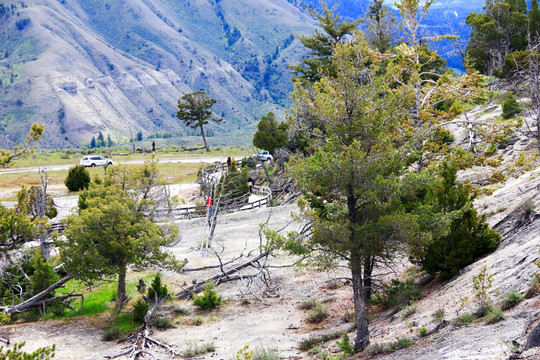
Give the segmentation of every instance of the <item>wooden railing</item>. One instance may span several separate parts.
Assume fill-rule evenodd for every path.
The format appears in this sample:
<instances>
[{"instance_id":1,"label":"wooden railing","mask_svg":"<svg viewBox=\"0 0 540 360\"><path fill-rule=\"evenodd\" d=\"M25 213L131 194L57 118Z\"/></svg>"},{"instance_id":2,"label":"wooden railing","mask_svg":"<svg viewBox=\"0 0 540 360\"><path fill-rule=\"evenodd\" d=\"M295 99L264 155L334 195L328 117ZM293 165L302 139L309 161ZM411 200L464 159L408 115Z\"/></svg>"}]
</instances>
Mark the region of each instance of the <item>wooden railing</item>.
<instances>
[{"instance_id":1,"label":"wooden railing","mask_svg":"<svg viewBox=\"0 0 540 360\"><path fill-rule=\"evenodd\" d=\"M232 212L249 210L266 206L271 206L272 192L270 188L262 186L253 185L250 194L245 194L241 197L227 202L223 202L217 206L218 213L232 213ZM156 209L153 215L157 218L166 218L176 220L197 218L207 216L208 208L204 205L199 205L188 207L180 207L169 209ZM221 172L225 171L226 163L217 163L202 169L198 180L203 188L212 186L214 181L216 181L216 172ZM64 232L64 225L60 222L56 223L51 223L48 232L49 234L55 231L62 233ZM248 202L251 194L261 196L262 198L252 202Z\"/></svg>"}]
</instances>

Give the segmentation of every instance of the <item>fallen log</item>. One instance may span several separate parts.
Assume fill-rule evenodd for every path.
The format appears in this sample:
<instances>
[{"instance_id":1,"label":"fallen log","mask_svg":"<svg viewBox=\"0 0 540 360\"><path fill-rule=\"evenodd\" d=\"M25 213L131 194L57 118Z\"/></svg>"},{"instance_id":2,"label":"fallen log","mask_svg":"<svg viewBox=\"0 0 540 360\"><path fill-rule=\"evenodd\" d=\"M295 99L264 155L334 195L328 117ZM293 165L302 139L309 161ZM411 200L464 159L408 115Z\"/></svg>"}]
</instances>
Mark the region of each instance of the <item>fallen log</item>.
<instances>
[{"instance_id":1,"label":"fallen log","mask_svg":"<svg viewBox=\"0 0 540 360\"><path fill-rule=\"evenodd\" d=\"M6 314L14 315L20 313L28 311L35 308L44 306L45 302L52 299L48 299L53 292L58 288L64 285L65 283L74 278L74 274L69 274L50 286L46 289L34 296L29 299L22 302L16 305L0 306L0 310Z\"/></svg>"},{"instance_id":2,"label":"fallen log","mask_svg":"<svg viewBox=\"0 0 540 360\"><path fill-rule=\"evenodd\" d=\"M200 281L196 281L195 284L183 290L176 294L176 298L184 299L188 298L194 294L201 292L206 284L212 282L217 286L218 284L230 281L238 280L243 277L237 276L234 277L228 276L243 269L249 266L253 266L256 262L265 257L269 254L267 250L254 258L231 268L226 270L222 270L222 272L206 279ZM249 278L249 275L244 277Z\"/></svg>"}]
</instances>

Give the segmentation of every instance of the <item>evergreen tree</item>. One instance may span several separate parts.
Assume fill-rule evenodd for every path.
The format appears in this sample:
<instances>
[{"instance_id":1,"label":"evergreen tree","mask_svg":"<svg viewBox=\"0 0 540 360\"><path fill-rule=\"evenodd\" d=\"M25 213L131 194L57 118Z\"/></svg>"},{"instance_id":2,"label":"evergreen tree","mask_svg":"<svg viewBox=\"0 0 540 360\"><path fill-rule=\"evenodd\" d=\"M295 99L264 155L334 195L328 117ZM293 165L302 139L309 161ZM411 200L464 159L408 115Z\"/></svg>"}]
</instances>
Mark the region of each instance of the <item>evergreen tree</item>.
<instances>
[{"instance_id":1,"label":"evergreen tree","mask_svg":"<svg viewBox=\"0 0 540 360\"><path fill-rule=\"evenodd\" d=\"M457 165L445 161L441 166L441 181L431 189L433 203L419 208L420 212L433 214L433 218L446 216L450 224L447 232L435 236L427 245L423 253L415 259L426 271L433 275L438 274L442 280L447 280L457 274L459 270L472 263L479 257L495 250L500 240L500 234L494 230L490 229L484 217L480 217L472 204L474 197L469 187L465 186L457 181ZM432 227L436 220L432 220L428 226Z\"/></svg>"},{"instance_id":2,"label":"evergreen tree","mask_svg":"<svg viewBox=\"0 0 540 360\"><path fill-rule=\"evenodd\" d=\"M203 126L209 123L209 119L217 123L221 122L223 119L214 117L211 108L217 100L211 98L204 92L200 91L192 93L186 94L178 101L178 107L179 109L176 115L178 119L186 125L192 128L199 128L201 133L206 150L211 151L207 143Z\"/></svg>"},{"instance_id":3,"label":"evergreen tree","mask_svg":"<svg viewBox=\"0 0 540 360\"><path fill-rule=\"evenodd\" d=\"M90 148L96 148L96 140L94 136L93 136L90 142Z\"/></svg>"},{"instance_id":4,"label":"evergreen tree","mask_svg":"<svg viewBox=\"0 0 540 360\"><path fill-rule=\"evenodd\" d=\"M384 4L384 0L374 0L373 4L368 7L368 9L365 20L368 24L368 29L367 33L368 39L368 43L374 48L381 53L387 52L391 47L394 39L393 39L397 31L397 25L393 15Z\"/></svg>"},{"instance_id":5,"label":"evergreen tree","mask_svg":"<svg viewBox=\"0 0 540 360\"><path fill-rule=\"evenodd\" d=\"M287 146L288 142L287 135L287 123L278 123L273 112L269 112L268 114L262 117L258 124L258 130L255 132L253 140L253 145L261 149L265 149L273 154L275 149Z\"/></svg>"},{"instance_id":6,"label":"evergreen tree","mask_svg":"<svg viewBox=\"0 0 540 360\"><path fill-rule=\"evenodd\" d=\"M62 260L65 264L66 269L80 279L90 281L116 276L118 280L116 306L120 308L126 298L126 277L128 265L136 265L140 267L160 265L173 267L177 265L173 258L160 248L173 240L177 232L177 228L160 226L152 221L152 209L157 208L153 195L153 188L159 181L155 163L148 163L138 168L117 167L112 171L108 171L102 184L92 184L89 190L85 191L79 202L79 216L70 216L65 220L66 228L65 232L66 240L58 243Z\"/></svg>"},{"instance_id":7,"label":"evergreen tree","mask_svg":"<svg viewBox=\"0 0 540 360\"><path fill-rule=\"evenodd\" d=\"M143 140L143 136L142 132L138 131L140 132L137 132L136 137L137 141L141 141Z\"/></svg>"},{"instance_id":8,"label":"evergreen tree","mask_svg":"<svg viewBox=\"0 0 540 360\"><path fill-rule=\"evenodd\" d=\"M360 18L353 22L339 20L340 16L334 13L334 9L329 9L326 2L322 0L322 15L308 7L308 12L318 20L318 24L322 32L317 29L313 35L307 36L303 35L297 36L308 51L310 57L303 59L299 65L290 66L294 75L299 79L310 82L314 82L320 79L322 74L327 74L332 75L335 71L333 67L331 59L334 46L342 41L356 29L361 20Z\"/></svg>"},{"instance_id":9,"label":"evergreen tree","mask_svg":"<svg viewBox=\"0 0 540 360\"><path fill-rule=\"evenodd\" d=\"M105 142L103 134L101 131L99 131L96 143L96 146L100 148L105 146Z\"/></svg>"},{"instance_id":10,"label":"evergreen tree","mask_svg":"<svg viewBox=\"0 0 540 360\"><path fill-rule=\"evenodd\" d=\"M112 147L114 144L111 138L110 134L108 134L107 141L107 145L108 147Z\"/></svg>"}]
</instances>

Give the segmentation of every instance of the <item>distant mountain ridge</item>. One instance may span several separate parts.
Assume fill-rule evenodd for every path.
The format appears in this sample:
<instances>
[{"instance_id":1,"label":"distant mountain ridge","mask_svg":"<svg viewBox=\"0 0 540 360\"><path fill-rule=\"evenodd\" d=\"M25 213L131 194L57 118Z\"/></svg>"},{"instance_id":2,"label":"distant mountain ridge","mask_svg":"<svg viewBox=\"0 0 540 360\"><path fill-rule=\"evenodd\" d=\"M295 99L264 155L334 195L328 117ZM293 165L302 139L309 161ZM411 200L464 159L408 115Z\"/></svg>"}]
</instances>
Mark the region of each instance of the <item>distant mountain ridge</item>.
<instances>
[{"instance_id":1,"label":"distant mountain ridge","mask_svg":"<svg viewBox=\"0 0 540 360\"><path fill-rule=\"evenodd\" d=\"M292 34L313 32L314 22L296 7L284 0L236 1L205 0L182 2L171 0L111 0L107 2L78 0L40 0L26 3L9 3L0 19L0 81L0 146L11 146L24 136L30 123L36 121L46 123L46 132L41 144L47 147L73 146L89 139L100 131L118 141L141 131L146 135L159 131L186 132L175 117L177 99L187 92L203 90L216 99L215 112L226 119L225 124L215 128L215 132L225 132L250 126L263 114L269 111L281 111L288 103L288 94L292 87L287 64L297 62L303 51L300 43Z\"/></svg>"},{"instance_id":2,"label":"distant mountain ridge","mask_svg":"<svg viewBox=\"0 0 540 360\"><path fill-rule=\"evenodd\" d=\"M140 131L144 136L165 131L181 135L194 134L193 130L181 126L175 117L177 100L185 93L202 90L218 100L213 111L225 120L222 124L210 126L210 133L234 133L235 140L248 142L258 119L270 110L280 114L290 105L289 94L292 88L289 64L296 64L306 51L293 35L313 33L316 23L305 11L307 6L317 8L320 0L201 0L187 1L165 0L32 0L25 2L7 0L0 9L0 147L9 147L21 141L32 122L45 122L46 130L41 145L47 147L77 146L101 132L115 141L125 141ZM481 11L482 2L457 0L452 2L434 2L423 28L429 33L460 34L463 51L470 30L464 23L465 16L472 11ZM365 0L328 0L345 19L363 16L371 1ZM460 68L462 59L454 43L442 42L436 46L452 67ZM237 134L247 135L240 140Z\"/></svg>"}]
</instances>

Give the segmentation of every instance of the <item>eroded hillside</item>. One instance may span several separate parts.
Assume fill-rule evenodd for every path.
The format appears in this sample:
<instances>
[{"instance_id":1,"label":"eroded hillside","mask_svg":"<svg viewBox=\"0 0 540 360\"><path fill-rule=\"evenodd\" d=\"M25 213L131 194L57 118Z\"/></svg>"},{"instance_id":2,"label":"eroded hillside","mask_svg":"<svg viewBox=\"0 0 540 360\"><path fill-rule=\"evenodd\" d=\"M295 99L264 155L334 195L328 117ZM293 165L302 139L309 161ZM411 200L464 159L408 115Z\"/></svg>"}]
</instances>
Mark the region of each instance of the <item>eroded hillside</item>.
<instances>
[{"instance_id":1,"label":"eroded hillside","mask_svg":"<svg viewBox=\"0 0 540 360\"><path fill-rule=\"evenodd\" d=\"M47 126L43 146L48 147L75 145L89 140L100 131L118 141L141 130L146 136L159 130L186 134L175 118L177 100L183 93L204 90L218 100L213 110L227 121L211 130L215 132L244 131L263 114L271 110L280 112L288 103L287 97L292 86L287 64L296 62L301 53L299 41L293 38L293 34L310 32L313 28L311 20L286 1L238 2L207 1L187 2L153 0L101 2L40 0L21 3L5 3L0 19L2 38L0 45L0 77L2 84L0 115L0 146L10 146L21 139L32 122L43 122Z\"/></svg>"}]
</instances>

